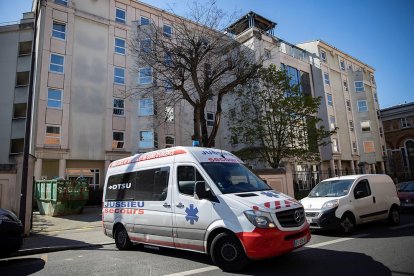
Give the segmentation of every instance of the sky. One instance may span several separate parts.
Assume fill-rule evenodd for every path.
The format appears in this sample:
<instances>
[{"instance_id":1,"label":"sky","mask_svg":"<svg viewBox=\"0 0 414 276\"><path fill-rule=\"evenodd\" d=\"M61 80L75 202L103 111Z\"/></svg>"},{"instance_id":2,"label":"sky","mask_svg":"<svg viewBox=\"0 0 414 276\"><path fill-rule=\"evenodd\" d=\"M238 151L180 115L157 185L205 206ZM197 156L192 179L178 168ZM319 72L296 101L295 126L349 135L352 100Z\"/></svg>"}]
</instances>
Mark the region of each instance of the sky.
<instances>
[{"instance_id":1,"label":"sky","mask_svg":"<svg viewBox=\"0 0 414 276\"><path fill-rule=\"evenodd\" d=\"M407 102L414 102L414 89L412 88L411 77L414 82L414 34L414 0L297 0L293 1L285 0L216 0L217 6L230 13L236 12L240 17L250 11L257 13L268 19L277 23L274 33L277 37L281 38L293 44L320 39L367 64L374 68L378 95L381 108L389 107ZM5 22L19 21L23 13L31 10L32 0L0 0L0 25ZM188 7L192 0L142 0L144 2L156 7L167 10L173 9L176 14L184 16L188 13ZM200 0L197 2L205 2L208 0Z\"/></svg>"}]
</instances>

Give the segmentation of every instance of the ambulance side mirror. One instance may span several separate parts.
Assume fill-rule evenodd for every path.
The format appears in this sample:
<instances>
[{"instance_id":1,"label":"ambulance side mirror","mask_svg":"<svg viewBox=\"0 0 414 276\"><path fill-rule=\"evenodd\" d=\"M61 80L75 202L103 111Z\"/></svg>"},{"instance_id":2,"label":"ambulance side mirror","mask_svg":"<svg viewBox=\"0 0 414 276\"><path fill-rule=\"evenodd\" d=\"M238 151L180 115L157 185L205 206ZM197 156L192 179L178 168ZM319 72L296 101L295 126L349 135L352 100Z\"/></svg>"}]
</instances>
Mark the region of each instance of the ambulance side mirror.
<instances>
[{"instance_id":1,"label":"ambulance side mirror","mask_svg":"<svg viewBox=\"0 0 414 276\"><path fill-rule=\"evenodd\" d=\"M195 198L200 200L203 199L210 199L210 189L207 189L204 181L198 181L195 183L194 196Z\"/></svg>"}]
</instances>

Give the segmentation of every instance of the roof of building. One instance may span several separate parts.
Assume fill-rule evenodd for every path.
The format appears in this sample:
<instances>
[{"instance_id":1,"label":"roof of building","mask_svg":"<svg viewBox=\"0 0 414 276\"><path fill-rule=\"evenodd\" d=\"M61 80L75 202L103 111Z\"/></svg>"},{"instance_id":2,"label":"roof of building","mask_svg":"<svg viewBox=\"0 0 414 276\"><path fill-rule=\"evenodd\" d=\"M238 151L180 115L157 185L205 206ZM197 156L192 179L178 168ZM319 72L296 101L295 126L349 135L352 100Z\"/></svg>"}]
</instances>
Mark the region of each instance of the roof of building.
<instances>
[{"instance_id":1,"label":"roof of building","mask_svg":"<svg viewBox=\"0 0 414 276\"><path fill-rule=\"evenodd\" d=\"M277 23L270 20L252 11L251 11L239 19L228 27L227 26L226 30L231 33L237 35L241 33L245 30L249 28L252 22L249 22L249 18L253 18L254 22L253 22L255 27L262 30L266 32L276 27Z\"/></svg>"},{"instance_id":2,"label":"roof of building","mask_svg":"<svg viewBox=\"0 0 414 276\"><path fill-rule=\"evenodd\" d=\"M381 109L381 112L391 111L399 109L409 109L410 107L414 109L414 102L410 102L408 103L404 102L406 103L396 105L389 107Z\"/></svg>"}]
</instances>

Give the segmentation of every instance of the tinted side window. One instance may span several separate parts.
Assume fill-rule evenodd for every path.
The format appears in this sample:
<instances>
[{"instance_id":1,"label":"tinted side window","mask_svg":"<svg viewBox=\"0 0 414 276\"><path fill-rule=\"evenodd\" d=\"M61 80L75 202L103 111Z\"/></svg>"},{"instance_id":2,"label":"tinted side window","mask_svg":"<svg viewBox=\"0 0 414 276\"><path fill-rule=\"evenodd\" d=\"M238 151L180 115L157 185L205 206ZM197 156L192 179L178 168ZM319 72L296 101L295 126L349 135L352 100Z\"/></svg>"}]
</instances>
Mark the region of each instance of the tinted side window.
<instances>
[{"instance_id":1,"label":"tinted side window","mask_svg":"<svg viewBox=\"0 0 414 276\"><path fill-rule=\"evenodd\" d=\"M197 169L192 166L179 166L178 169L177 180L179 191L180 193L193 196L194 194L194 190L195 182L198 181L204 181L203 177L200 174L197 170Z\"/></svg>"},{"instance_id":2,"label":"tinted side window","mask_svg":"<svg viewBox=\"0 0 414 276\"><path fill-rule=\"evenodd\" d=\"M354 192L354 196L356 199L366 197L372 194L371 193L371 192L368 180L361 180L355 187Z\"/></svg>"},{"instance_id":3,"label":"tinted side window","mask_svg":"<svg viewBox=\"0 0 414 276\"><path fill-rule=\"evenodd\" d=\"M119 201L162 201L166 199L168 186L169 172L169 167L162 167L164 168L159 168L128 173L110 176L108 180L106 191L106 200Z\"/></svg>"}]
</instances>

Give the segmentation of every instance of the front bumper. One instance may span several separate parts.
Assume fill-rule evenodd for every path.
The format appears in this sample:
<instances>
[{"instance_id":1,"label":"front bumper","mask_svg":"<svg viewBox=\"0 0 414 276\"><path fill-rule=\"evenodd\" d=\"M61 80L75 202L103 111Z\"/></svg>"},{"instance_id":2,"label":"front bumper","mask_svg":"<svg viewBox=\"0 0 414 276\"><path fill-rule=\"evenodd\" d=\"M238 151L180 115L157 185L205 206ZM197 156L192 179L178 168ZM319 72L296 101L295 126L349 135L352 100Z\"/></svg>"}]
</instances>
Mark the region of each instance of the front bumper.
<instances>
[{"instance_id":1,"label":"front bumper","mask_svg":"<svg viewBox=\"0 0 414 276\"><path fill-rule=\"evenodd\" d=\"M237 234L245 249L246 255L251 259L263 259L278 256L290 252L297 248L301 247L305 244L310 241L311 235L310 236L309 226L305 223L304 227L300 230L294 231L282 231L276 228L268 229L257 228L252 232L241 232Z\"/></svg>"},{"instance_id":2,"label":"front bumper","mask_svg":"<svg viewBox=\"0 0 414 276\"><path fill-rule=\"evenodd\" d=\"M335 213L337 209L337 207L331 209L320 211L313 212L305 210L305 215L311 229L338 229L339 225L340 219L335 216Z\"/></svg>"}]
</instances>

